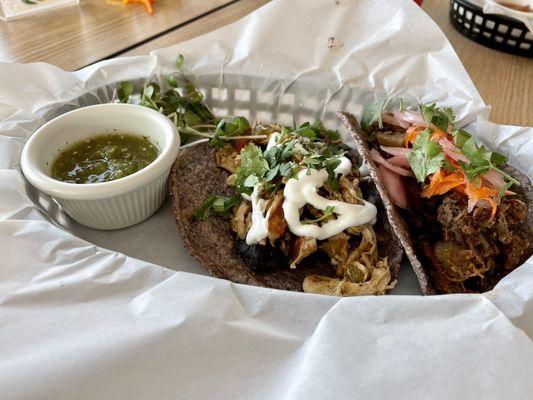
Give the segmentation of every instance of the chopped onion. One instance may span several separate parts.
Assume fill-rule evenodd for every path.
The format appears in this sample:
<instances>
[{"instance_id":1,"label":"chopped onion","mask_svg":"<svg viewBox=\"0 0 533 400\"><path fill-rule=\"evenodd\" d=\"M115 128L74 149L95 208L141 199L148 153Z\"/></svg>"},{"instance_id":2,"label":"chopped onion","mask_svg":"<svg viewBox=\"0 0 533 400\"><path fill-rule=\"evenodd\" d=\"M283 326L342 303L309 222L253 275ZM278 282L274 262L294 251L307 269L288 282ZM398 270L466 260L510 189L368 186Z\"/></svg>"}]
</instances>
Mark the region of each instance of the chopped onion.
<instances>
[{"instance_id":1,"label":"chopped onion","mask_svg":"<svg viewBox=\"0 0 533 400\"><path fill-rule=\"evenodd\" d=\"M397 174L410 177L411 176L413 176L412 172L404 169L400 167L394 165L390 163L382 157L380 153L376 149L372 149L370 153L372 159L377 163L384 166L391 171Z\"/></svg>"},{"instance_id":2,"label":"chopped onion","mask_svg":"<svg viewBox=\"0 0 533 400\"><path fill-rule=\"evenodd\" d=\"M420 126L427 126L426 122L424 121L423 117L419 112L409 111L402 112L394 111L393 114L394 118L401 123L406 123L408 127L410 124L414 124Z\"/></svg>"},{"instance_id":3,"label":"chopped onion","mask_svg":"<svg viewBox=\"0 0 533 400\"><path fill-rule=\"evenodd\" d=\"M382 116L382 121L390 125L398 126L405 129L409 127L409 123L403 121L399 121L395 116L389 113L383 113Z\"/></svg>"},{"instance_id":4,"label":"chopped onion","mask_svg":"<svg viewBox=\"0 0 533 400\"><path fill-rule=\"evenodd\" d=\"M456 161L462 161L468 163L469 161L467 157L460 153L460 151L455 145L455 144L445 137L441 137L438 141L438 142L441 146L442 147L445 154Z\"/></svg>"},{"instance_id":5,"label":"chopped onion","mask_svg":"<svg viewBox=\"0 0 533 400\"><path fill-rule=\"evenodd\" d=\"M395 166L401 167L404 168L411 169L411 167L408 160L405 155L398 155L387 159L386 161Z\"/></svg>"},{"instance_id":6,"label":"chopped onion","mask_svg":"<svg viewBox=\"0 0 533 400\"><path fill-rule=\"evenodd\" d=\"M378 172L388 194L393 202L397 205L402 208L407 209L407 197L403 183L400 176L391 171L381 164L378 168Z\"/></svg>"},{"instance_id":7,"label":"chopped onion","mask_svg":"<svg viewBox=\"0 0 533 400\"><path fill-rule=\"evenodd\" d=\"M411 152L413 150L412 149L401 147L381 146L379 147L385 152L389 154L394 156L405 155Z\"/></svg>"},{"instance_id":8,"label":"chopped onion","mask_svg":"<svg viewBox=\"0 0 533 400\"><path fill-rule=\"evenodd\" d=\"M496 188L499 189L503 186L505 185L505 181L502 175L497 172L493 170L490 170L482 177L486 180Z\"/></svg>"}]
</instances>

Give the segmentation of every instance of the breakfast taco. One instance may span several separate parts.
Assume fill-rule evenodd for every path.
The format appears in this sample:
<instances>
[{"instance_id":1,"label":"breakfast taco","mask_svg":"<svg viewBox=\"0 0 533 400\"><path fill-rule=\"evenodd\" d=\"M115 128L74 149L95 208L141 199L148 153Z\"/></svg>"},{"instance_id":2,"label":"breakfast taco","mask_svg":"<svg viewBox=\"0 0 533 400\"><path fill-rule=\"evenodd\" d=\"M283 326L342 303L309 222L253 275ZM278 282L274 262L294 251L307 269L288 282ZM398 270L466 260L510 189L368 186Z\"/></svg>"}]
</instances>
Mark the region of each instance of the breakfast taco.
<instances>
[{"instance_id":1,"label":"breakfast taco","mask_svg":"<svg viewBox=\"0 0 533 400\"><path fill-rule=\"evenodd\" d=\"M425 293L483 292L492 289L501 278L520 265L533 254L533 191L528 178L508 165L506 157L477 144L471 134L455 126L453 111L432 105L420 105L417 111L405 110L401 101L399 110L383 112L385 102L375 102L364 109L360 125L351 114L339 113L355 140L359 151L386 205L391 224L398 235Z\"/></svg>"},{"instance_id":2,"label":"breakfast taco","mask_svg":"<svg viewBox=\"0 0 533 400\"><path fill-rule=\"evenodd\" d=\"M244 117L221 119L210 143L199 144L181 151L172 169L170 183L171 197L177 225L187 248L212 275L236 282L280 289L344 296L384 294L395 286L403 249L385 216L385 210L372 180L361 176L357 155L342 143L338 132L325 129L321 123L304 124L294 129L275 124L249 123Z\"/></svg>"}]
</instances>

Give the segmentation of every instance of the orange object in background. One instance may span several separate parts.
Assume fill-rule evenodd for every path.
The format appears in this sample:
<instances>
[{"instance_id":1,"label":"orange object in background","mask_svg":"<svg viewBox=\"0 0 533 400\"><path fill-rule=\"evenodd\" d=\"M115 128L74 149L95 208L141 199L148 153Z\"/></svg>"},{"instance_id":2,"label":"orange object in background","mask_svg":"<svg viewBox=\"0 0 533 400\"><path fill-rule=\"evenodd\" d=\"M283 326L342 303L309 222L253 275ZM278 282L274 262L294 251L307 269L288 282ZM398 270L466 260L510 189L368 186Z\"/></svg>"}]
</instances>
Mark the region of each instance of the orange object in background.
<instances>
[{"instance_id":1,"label":"orange object in background","mask_svg":"<svg viewBox=\"0 0 533 400\"><path fill-rule=\"evenodd\" d=\"M124 5L125 4L138 3L144 4L146 10L151 16L153 13L153 9L152 5L155 0L123 0Z\"/></svg>"},{"instance_id":2,"label":"orange object in background","mask_svg":"<svg viewBox=\"0 0 533 400\"><path fill-rule=\"evenodd\" d=\"M124 4L139 3L144 4L144 8L146 8L146 12L151 15L154 13L154 8L153 10L152 4L156 1L154 0L123 0Z\"/></svg>"},{"instance_id":3,"label":"orange object in background","mask_svg":"<svg viewBox=\"0 0 533 400\"><path fill-rule=\"evenodd\" d=\"M108 3L121 3L127 5L134 3L138 3L143 4L148 14L152 15L154 11L153 12L153 8L152 4L156 1L154 0L107 0Z\"/></svg>"}]
</instances>

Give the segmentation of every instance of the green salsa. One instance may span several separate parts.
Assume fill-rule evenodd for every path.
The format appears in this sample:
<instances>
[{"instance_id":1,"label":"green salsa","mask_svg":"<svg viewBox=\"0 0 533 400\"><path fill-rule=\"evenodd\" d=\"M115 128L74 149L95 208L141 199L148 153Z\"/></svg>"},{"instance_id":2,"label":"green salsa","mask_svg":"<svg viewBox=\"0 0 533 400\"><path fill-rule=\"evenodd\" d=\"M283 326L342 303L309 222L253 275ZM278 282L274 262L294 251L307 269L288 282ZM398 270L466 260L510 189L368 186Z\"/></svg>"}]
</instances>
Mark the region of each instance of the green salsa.
<instances>
[{"instance_id":1,"label":"green salsa","mask_svg":"<svg viewBox=\"0 0 533 400\"><path fill-rule=\"evenodd\" d=\"M69 183L83 184L88 183L99 183L111 181L130 175L146 167L158 157L158 148L145 137L128 134L113 133L101 135L75 143L61 152L55 160L52 166L52 178Z\"/></svg>"}]
</instances>

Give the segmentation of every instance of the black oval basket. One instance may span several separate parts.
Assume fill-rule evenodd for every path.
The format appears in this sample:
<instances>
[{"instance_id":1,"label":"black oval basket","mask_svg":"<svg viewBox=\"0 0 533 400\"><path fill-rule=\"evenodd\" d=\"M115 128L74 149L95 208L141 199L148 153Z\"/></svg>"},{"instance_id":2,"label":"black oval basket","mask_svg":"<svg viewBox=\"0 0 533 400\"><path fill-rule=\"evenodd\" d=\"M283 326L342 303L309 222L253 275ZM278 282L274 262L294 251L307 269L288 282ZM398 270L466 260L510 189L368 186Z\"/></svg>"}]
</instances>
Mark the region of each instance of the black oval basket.
<instances>
[{"instance_id":1,"label":"black oval basket","mask_svg":"<svg viewBox=\"0 0 533 400\"><path fill-rule=\"evenodd\" d=\"M451 23L458 31L472 40L492 48L514 54L529 57L533 57L533 36L522 22L502 15L494 14L484 14L481 7L466 0L450 0L450 11L449 15Z\"/></svg>"}]
</instances>

